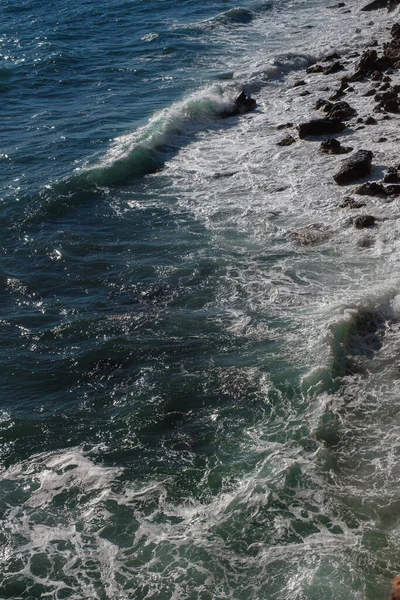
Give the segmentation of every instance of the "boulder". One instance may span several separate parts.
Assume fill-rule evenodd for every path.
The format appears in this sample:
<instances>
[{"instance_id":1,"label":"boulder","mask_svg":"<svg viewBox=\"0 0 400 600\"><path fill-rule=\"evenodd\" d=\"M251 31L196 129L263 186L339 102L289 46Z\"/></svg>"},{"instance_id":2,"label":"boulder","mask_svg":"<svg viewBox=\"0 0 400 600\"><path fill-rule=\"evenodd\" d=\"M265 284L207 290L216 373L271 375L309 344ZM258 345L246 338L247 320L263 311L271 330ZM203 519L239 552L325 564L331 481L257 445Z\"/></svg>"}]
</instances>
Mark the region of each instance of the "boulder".
<instances>
[{"instance_id":1,"label":"boulder","mask_svg":"<svg viewBox=\"0 0 400 600\"><path fill-rule=\"evenodd\" d=\"M315 136L328 135L338 133L345 129L346 125L338 119L326 118L320 119L314 119L307 122L303 123L298 126L298 130L300 139L311 136Z\"/></svg>"},{"instance_id":2,"label":"boulder","mask_svg":"<svg viewBox=\"0 0 400 600\"><path fill-rule=\"evenodd\" d=\"M346 160L342 164L338 172L334 176L335 182L339 185L346 185L370 174L372 170L372 164L373 152L366 150L359 150Z\"/></svg>"}]
</instances>

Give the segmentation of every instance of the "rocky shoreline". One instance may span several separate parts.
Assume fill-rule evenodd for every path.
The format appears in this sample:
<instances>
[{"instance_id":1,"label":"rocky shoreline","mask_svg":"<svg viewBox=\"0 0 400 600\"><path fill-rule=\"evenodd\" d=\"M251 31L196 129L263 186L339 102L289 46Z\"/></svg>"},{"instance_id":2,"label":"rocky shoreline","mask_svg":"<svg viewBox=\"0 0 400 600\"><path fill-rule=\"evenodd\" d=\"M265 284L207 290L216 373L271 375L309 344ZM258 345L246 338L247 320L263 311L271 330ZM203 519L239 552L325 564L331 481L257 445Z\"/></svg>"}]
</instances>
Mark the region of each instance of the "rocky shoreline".
<instances>
[{"instance_id":1,"label":"rocky shoreline","mask_svg":"<svg viewBox=\"0 0 400 600\"><path fill-rule=\"evenodd\" d=\"M317 153L331 156L335 160L333 178L336 185L343 189L344 193L337 205L338 209L346 211L351 215L349 222L358 229L379 227L379 221L384 219L377 210L375 203L373 215L369 213L370 199L377 199L386 205L400 198L400 160L395 156L386 156L385 163L377 168L375 161L377 144L382 155L382 145L389 140L387 124L393 132L393 120L400 116L400 23L393 23L389 29L387 41L373 39L363 50L342 57L335 52L307 68L302 78L297 77L291 84L292 92L309 103L315 117L297 123L293 122L279 124L276 128L281 134L276 144L281 147L319 142ZM291 236L302 245L315 244L327 238L323 233L324 227L311 225ZM394 9L393 3L386 1L384 7L380 0L360 10L376 10L377 19L382 17L382 8ZM366 146L363 138L357 139L357 133L368 128L371 132L371 141ZM318 77L319 89L324 94L317 97L315 93L315 81ZM373 242L370 237L368 245L363 237L357 245L366 247ZM343 2L333 7L348 12ZM351 134L351 147L342 143ZM346 155L341 161L337 164L337 155Z\"/></svg>"}]
</instances>

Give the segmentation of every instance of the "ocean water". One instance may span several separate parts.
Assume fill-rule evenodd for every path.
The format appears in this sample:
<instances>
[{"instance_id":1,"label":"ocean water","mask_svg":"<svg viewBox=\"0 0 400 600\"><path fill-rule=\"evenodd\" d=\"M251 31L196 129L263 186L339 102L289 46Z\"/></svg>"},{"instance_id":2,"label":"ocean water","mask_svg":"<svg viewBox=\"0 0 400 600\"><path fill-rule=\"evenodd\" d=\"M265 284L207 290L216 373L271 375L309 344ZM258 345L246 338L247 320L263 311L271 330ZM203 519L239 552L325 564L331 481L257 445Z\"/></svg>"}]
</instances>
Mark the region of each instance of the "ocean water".
<instances>
[{"instance_id":1,"label":"ocean water","mask_svg":"<svg viewBox=\"0 0 400 600\"><path fill-rule=\"evenodd\" d=\"M377 600L386 596L400 561L399 373L400 301L398 204L373 198L366 210L381 218L377 228L366 233L350 226L350 212L337 208L343 193L331 180L340 158L318 155L316 142L298 142L287 148L276 146L283 134L276 126L314 115L315 99L333 89L339 75L308 77L309 98L292 85L313 61L337 51L352 69L351 55L373 39L384 40L396 14L363 13L355 1L333 10L328 0L284 0L258 1L82 0L73 3L3 0L0 74L2 147L0 156L1 300L0 510L0 597L13 599L186 600ZM343 133L343 140L354 147L374 148L377 178L395 159L397 116L380 126L387 140L375 145L372 128ZM243 88L258 101L254 113L221 119ZM372 109L362 84L356 84L353 101L362 117Z\"/></svg>"}]
</instances>

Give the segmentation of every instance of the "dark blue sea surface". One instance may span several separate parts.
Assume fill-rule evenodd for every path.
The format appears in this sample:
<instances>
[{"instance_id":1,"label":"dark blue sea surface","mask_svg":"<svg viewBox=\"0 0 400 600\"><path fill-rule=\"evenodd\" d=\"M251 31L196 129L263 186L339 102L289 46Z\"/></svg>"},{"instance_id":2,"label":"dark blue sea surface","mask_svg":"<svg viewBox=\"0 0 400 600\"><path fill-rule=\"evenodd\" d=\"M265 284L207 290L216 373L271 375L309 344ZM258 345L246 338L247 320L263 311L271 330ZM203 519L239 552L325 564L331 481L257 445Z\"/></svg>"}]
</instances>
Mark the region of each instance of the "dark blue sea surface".
<instances>
[{"instance_id":1,"label":"dark blue sea surface","mask_svg":"<svg viewBox=\"0 0 400 600\"><path fill-rule=\"evenodd\" d=\"M0 516L0 598L210 600L241 599L381 599L400 559L396 535L397 458L390 450L396 431L397 375L386 367L374 371L369 362L378 354L381 365L387 365L381 331L389 328L396 341L395 284L379 296L358 303L356 277L379 270L379 258L345 257L336 242L305 250L294 243L287 224L300 225L311 205L301 205L296 193L284 195L294 177L280 174L283 162L269 138L293 105L282 100L287 77L304 75L303 68L337 42L348 51L358 42L345 32L328 43L323 31L338 28L343 18L321 1L253 2L173 0L80 0L74 3L2 0L0 78L2 147L0 157L1 206L0 367L2 386L0 410ZM221 119L242 89L258 100L256 113ZM287 159L286 168L305 177L308 167L303 159Z\"/></svg>"}]
</instances>

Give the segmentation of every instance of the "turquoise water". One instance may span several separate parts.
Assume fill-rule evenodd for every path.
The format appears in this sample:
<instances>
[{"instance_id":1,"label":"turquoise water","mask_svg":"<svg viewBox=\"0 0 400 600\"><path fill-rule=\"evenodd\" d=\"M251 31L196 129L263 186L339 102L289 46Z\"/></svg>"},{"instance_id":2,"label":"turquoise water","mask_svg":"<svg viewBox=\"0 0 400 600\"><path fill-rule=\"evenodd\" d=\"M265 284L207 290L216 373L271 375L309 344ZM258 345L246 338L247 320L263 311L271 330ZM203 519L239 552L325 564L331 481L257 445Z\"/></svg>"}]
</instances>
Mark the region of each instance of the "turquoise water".
<instances>
[{"instance_id":1,"label":"turquoise water","mask_svg":"<svg viewBox=\"0 0 400 600\"><path fill-rule=\"evenodd\" d=\"M322 2L197 2L89 0L66 6L59 2L3 2L0 79L2 96L1 213L1 472L0 598L141 599L377 599L386 594L399 562L397 399L398 284L395 273L398 237L385 234L368 256L350 246L348 229L339 230L331 210L333 192L304 156L276 154L276 126L304 109L285 97L288 78L302 76L305 65L332 48L348 52L363 40L353 36L356 13L345 22ZM292 233L329 214L331 229L317 246L298 246ZM254 114L220 119L243 87L258 100ZM326 31L340 32L327 41Z\"/></svg>"}]
</instances>

